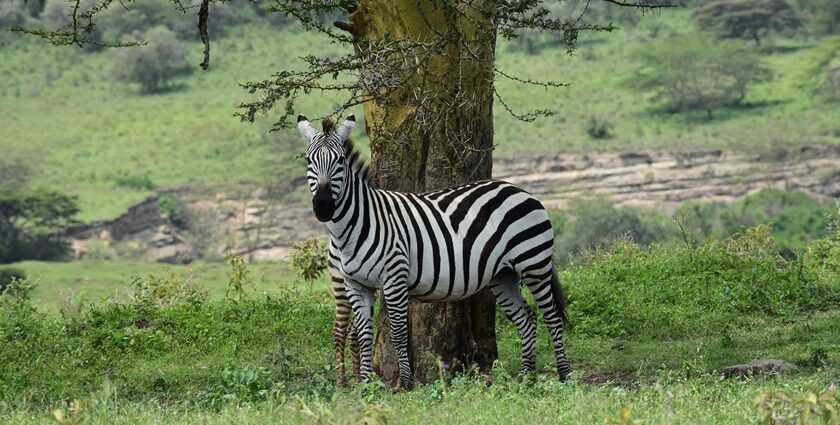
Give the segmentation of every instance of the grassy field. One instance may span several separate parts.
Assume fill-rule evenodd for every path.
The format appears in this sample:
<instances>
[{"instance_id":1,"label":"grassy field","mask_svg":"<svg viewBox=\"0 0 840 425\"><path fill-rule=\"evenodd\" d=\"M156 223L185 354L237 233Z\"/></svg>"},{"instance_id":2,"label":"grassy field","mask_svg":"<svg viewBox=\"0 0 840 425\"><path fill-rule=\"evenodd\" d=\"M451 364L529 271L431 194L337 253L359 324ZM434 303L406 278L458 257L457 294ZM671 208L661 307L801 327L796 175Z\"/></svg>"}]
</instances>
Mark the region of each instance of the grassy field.
<instances>
[{"instance_id":1,"label":"grassy field","mask_svg":"<svg viewBox=\"0 0 840 425\"><path fill-rule=\"evenodd\" d=\"M567 335L568 353L575 369L572 383L561 383L555 380L550 341L543 325L538 328L538 372L519 377L519 344L514 327L497 313L497 328L500 356L491 386L481 377L457 374L405 393L393 393L378 380L348 389L336 388L331 331L333 304L323 281L309 291L292 284L283 266L252 269L254 275L272 276L241 300L224 297L221 265L200 282L213 294L207 301L167 304L158 299L101 302L58 315L44 284L33 295L33 303L0 297L0 420L4 423L54 423L57 414L70 423L507 423L513 418L523 422L568 423L756 423L767 410L779 420L798 416L812 393L824 399L811 407L815 415L840 405L832 390L840 379L840 263L826 253L840 253L840 233L814 244L801 260L786 262L748 237L698 246L676 245L643 248L621 240L576 260L561 273L575 325ZM722 367L759 358L781 358L799 367L794 373L776 376L721 380ZM138 265L125 264L90 276L90 286L108 286ZM61 265L22 263L31 273L39 269L44 281L63 279ZM73 274L85 275L80 263Z\"/></svg>"},{"instance_id":2,"label":"grassy field","mask_svg":"<svg viewBox=\"0 0 840 425\"><path fill-rule=\"evenodd\" d=\"M74 307L78 304L95 304L99 305L109 302L123 302L128 298L134 277L147 277L150 273L159 276L167 276L173 273L179 276L187 276L207 291L211 299L219 299L223 297L231 275L229 266L225 263L213 262L197 262L188 266L178 265L170 265L122 260L85 260L63 263L28 261L9 265L26 271L29 278L38 285L32 294L32 304L41 311L56 314L61 307ZM327 277L323 277L311 286L296 278L286 263L265 263L250 264L249 273L252 280L249 290L256 294L265 294L276 295L286 289L291 288L306 292L312 290L326 290L328 285Z\"/></svg>"},{"instance_id":3,"label":"grassy field","mask_svg":"<svg viewBox=\"0 0 840 425\"><path fill-rule=\"evenodd\" d=\"M301 66L300 54L337 55L348 51L292 26L278 30L263 22L229 28L223 37L214 40L212 67L179 80L175 91L151 96L139 96L137 86L114 81L112 51L85 53L77 49L50 47L31 39L7 38L13 41L0 46L0 74L4 81L0 89L0 145L8 161L28 165L33 171L31 185L65 191L80 197L83 221L113 217L158 188L184 187L222 192L249 190L260 185L287 184L290 178L302 174L303 164L293 159L304 147L295 130L267 133L276 116L260 117L255 125L243 124L233 115L237 105L250 97L237 84L269 77L272 72ZM571 83L570 87L551 91L498 77L497 86L508 104L520 111L549 108L557 115L530 123L517 122L498 104L495 109L496 154L501 157L569 151L659 149L691 150L717 148L771 150L790 145L840 142L840 104L825 104L813 99L810 93L799 86L801 65L812 51L813 42L777 38L761 54L777 77L756 87L745 101L752 107L721 109L710 122L704 112L668 114L627 87L635 65L632 53L657 37L692 30L687 11L669 11L643 17L640 24L609 34L583 34L578 52L570 57L563 48L547 46L531 56L509 42L499 42L498 67L526 78L551 79ZM298 110L314 116L333 109L340 100L314 92L301 99ZM613 124L614 137L596 140L586 134L586 124L594 116ZM186 44L190 64L200 62L201 45L191 41ZM362 130L355 135L365 144Z\"/></svg>"}]
</instances>

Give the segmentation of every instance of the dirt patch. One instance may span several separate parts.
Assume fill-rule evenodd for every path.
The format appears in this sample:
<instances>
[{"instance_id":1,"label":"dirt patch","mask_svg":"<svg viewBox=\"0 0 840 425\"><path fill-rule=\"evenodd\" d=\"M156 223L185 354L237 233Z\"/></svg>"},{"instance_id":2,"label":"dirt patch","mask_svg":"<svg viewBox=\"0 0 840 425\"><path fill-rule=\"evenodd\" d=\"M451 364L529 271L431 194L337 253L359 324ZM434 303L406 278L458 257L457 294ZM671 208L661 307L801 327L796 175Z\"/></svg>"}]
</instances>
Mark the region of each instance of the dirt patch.
<instances>
[{"instance_id":1,"label":"dirt patch","mask_svg":"<svg viewBox=\"0 0 840 425\"><path fill-rule=\"evenodd\" d=\"M638 383L632 374L628 372L593 372L585 375L580 379L580 382L598 387L623 387L628 388L633 387L637 387Z\"/></svg>"}]
</instances>

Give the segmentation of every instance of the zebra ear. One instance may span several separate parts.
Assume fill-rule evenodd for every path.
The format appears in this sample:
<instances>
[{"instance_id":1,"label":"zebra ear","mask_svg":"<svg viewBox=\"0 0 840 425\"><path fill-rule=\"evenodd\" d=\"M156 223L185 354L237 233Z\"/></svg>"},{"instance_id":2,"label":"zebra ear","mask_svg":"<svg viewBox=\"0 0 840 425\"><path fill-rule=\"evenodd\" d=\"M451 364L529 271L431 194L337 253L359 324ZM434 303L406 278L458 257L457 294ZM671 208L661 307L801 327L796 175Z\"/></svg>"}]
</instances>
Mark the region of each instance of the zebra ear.
<instances>
[{"instance_id":1,"label":"zebra ear","mask_svg":"<svg viewBox=\"0 0 840 425\"><path fill-rule=\"evenodd\" d=\"M311 142L312 138L314 137L317 132L311 125L307 118L303 115L299 115L297 121L298 121L297 126L301 134L306 140Z\"/></svg>"},{"instance_id":2,"label":"zebra ear","mask_svg":"<svg viewBox=\"0 0 840 425\"><path fill-rule=\"evenodd\" d=\"M339 129L336 130L337 135L339 136L342 141L345 141L349 136L352 131L355 127L355 116L350 114Z\"/></svg>"}]
</instances>

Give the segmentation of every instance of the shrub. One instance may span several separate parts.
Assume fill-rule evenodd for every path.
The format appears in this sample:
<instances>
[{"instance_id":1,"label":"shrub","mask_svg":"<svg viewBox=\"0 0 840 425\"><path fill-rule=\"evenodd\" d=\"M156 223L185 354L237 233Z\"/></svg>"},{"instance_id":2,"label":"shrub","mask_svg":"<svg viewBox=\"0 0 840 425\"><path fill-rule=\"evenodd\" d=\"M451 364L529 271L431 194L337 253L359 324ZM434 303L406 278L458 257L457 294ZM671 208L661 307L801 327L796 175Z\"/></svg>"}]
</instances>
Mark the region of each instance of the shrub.
<instances>
[{"instance_id":1,"label":"shrub","mask_svg":"<svg viewBox=\"0 0 840 425\"><path fill-rule=\"evenodd\" d=\"M180 230L186 230L190 228L189 215L184 202L180 199L170 194L163 194L158 197L157 204L158 210L163 214L165 214L174 227Z\"/></svg>"},{"instance_id":2,"label":"shrub","mask_svg":"<svg viewBox=\"0 0 840 425\"><path fill-rule=\"evenodd\" d=\"M160 92L171 88L170 83L176 77L188 74L194 69L188 64L183 46L176 38L174 32L163 26L157 26L134 38L145 40L149 45L119 49L115 51L114 60L114 73L117 80L135 83L140 83L142 94L151 94Z\"/></svg>"},{"instance_id":3,"label":"shrub","mask_svg":"<svg viewBox=\"0 0 840 425\"><path fill-rule=\"evenodd\" d=\"M326 271L328 266L327 261L327 244L318 238L313 238L301 243L294 245L291 257L291 268L310 285Z\"/></svg>"},{"instance_id":4,"label":"shrub","mask_svg":"<svg viewBox=\"0 0 840 425\"><path fill-rule=\"evenodd\" d=\"M147 172L141 175L134 175L124 172L115 178L114 182L116 186L136 190L143 190L147 191L154 190L156 186Z\"/></svg>"},{"instance_id":5,"label":"shrub","mask_svg":"<svg viewBox=\"0 0 840 425\"><path fill-rule=\"evenodd\" d=\"M0 190L0 263L13 262L29 259L44 260L53 260L62 259L67 253L68 244L53 233L74 222L73 217L78 212L77 199L57 192L47 191L16 192Z\"/></svg>"},{"instance_id":6,"label":"shrub","mask_svg":"<svg viewBox=\"0 0 840 425\"><path fill-rule=\"evenodd\" d=\"M207 291L199 286L195 281L196 277L193 269L189 269L181 274L174 272L162 275L151 273L145 277L137 276L133 277L132 283L133 287L131 295L132 302L140 306L155 307L178 305L199 305L205 302L208 296Z\"/></svg>"},{"instance_id":7,"label":"shrub","mask_svg":"<svg viewBox=\"0 0 840 425\"><path fill-rule=\"evenodd\" d=\"M0 268L0 294L2 294L6 288L16 280L25 280L27 276L24 270L17 268L10 268Z\"/></svg>"},{"instance_id":8,"label":"shrub","mask_svg":"<svg viewBox=\"0 0 840 425\"><path fill-rule=\"evenodd\" d=\"M628 238L642 245L646 245L663 238L664 233L656 221L655 213L628 207L617 207L610 201L605 199L579 201L572 204L571 208L574 212L574 217L563 224L561 232L556 239L557 246L556 253L556 259L564 263L572 255L594 248L596 244L618 238Z\"/></svg>"},{"instance_id":9,"label":"shrub","mask_svg":"<svg viewBox=\"0 0 840 425\"><path fill-rule=\"evenodd\" d=\"M830 207L824 206L804 193L783 191L774 189L766 189L740 199L732 203L714 202L709 203L689 202L680 207L675 216L682 221L683 226L688 229L697 229L699 233L691 236L693 242L697 243L710 238L724 238L734 234L747 227L753 227L763 224L770 224L775 241L774 246L781 254L788 258L805 249L811 241L824 237L828 234L827 214L831 211Z\"/></svg>"},{"instance_id":10,"label":"shrub","mask_svg":"<svg viewBox=\"0 0 840 425\"><path fill-rule=\"evenodd\" d=\"M586 132L592 139L607 139L613 137L614 124L608 115L604 114L600 114L596 115L591 115L586 126Z\"/></svg>"}]
</instances>

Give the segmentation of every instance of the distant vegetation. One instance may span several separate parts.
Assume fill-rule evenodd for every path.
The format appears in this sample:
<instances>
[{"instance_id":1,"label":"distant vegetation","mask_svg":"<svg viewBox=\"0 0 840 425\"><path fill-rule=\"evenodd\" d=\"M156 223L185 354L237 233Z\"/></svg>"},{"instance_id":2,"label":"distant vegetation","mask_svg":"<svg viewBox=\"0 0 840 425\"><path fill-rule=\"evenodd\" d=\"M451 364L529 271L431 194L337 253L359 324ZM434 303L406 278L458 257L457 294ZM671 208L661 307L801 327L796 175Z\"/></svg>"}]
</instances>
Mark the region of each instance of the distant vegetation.
<instances>
[{"instance_id":1,"label":"distant vegetation","mask_svg":"<svg viewBox=\"0 0 840 425\"><path fill-rule=\"evenodd\" d=\"M39 164L30 168L30 178L37 187L49 187L79 197L80 221L115 217L156 190L176 187L249 194L256 186L288 182L302 173L303 165L294 159L303 147L293 131L267 132L276 117L262 117L251 127L232 117L237 105L249 98L237 83L269 77L272 72L303 66L296 57L310 53L344 54L342 47L323 43L284 18L241 1L212 4L213 61L210 69L166 79L167 71L152 71L148 86L114 77L130 69L122 60L145 55L151 46L118 50L103 48L49 48L38 40L3 31L0 100L3 152L21 164ZM646 14L593 1L586 22L613 22L621 29L609 34L582 33L577 52L566 56L564 40L528 33L497 46L499 67L535 81L549 79L572 83L568 88L545 90L500 77L495 84L510 106L519 111L549 108L556 115L533 123L520 123L499 107L495 108L495 156L504 157L570 151L660 149L689 150L727 148L764 151L805 144L840 142L840 102L827 102L838 66L836 58L805 76L805 64L825 62L816 58L827 35L838 30L825 17L837 8L831 0L820 6L805 0L789 3L805 20L804 27L791 31L762 33L762 48L747 40L733 39L714 46L732 48L729 57L714 56L725 68L706 75L707 67L680 67L701 78L700 95L685 93L682 103L662 94L661 86L651 85L642 90L626 81L639 69L666 59L660 56L647 63L637 55L640 50L665 54L663 44L677 52L691 50L677 42L698 37L694 10L709 2L678 1L682 8ZM103 15L95 33L104 41L139 40L148 36L133 32L165 26L183 48L186 63L194 70L201 59L202 48L195 33L195 15L177 12L167 0L128 2L129 12L118 6ZM67 22L67 3L62 0L32 1L2 1L2 24L53 28ZM329 111L337 100L313 94L299 106L302 111ZM582 3L561 3L552 13L577 13ZM679 84L690 74L671 73L663 80ZM697 63L708 63L708 51L698 56L686 55ZM713 105L714 120L707 120L708 109L704 105ZM142 96L140 91L157 91L156 96ZM767 81L763 69L769 70L775 78ZM361 130L354 136L367 143Z\"/></svg>"},{"instance_id":2,"label":"distant vegetation","mask_svg":"<svg viewBox=\"0 0 840 425\"><path fill-rule=\"evenodd\" d=\"M39 260L53 260L62 259L67 253L67 243L53 233L74 222L73 218L79 210L75 198L54 191L34 190L14 190L0 188L0 264L32 259Z\"/></svg>"},{"instance_id":3,"label":"distant vegetation","mask_svg":"<svg viewBox=\"0 0 840 425\"><path fill-rule=\"evenodd\" d=\"M713 0L695 10L693 15L702 30L715 30L723 37L748 39L754 41L756 45L760 46L763 38L772 33L791 34L803 27L805 20L801 13L785 0Z\"/></svg>"},{"instance_id":4,"label":"distant vegetation","mask_svg":"<svg viewBox=\"0 0 840 425\"><path fill-rule=\"evenodd\" d=\"M707 119L712 119L714 111L725 106L737 106L747 98L749 91L758 83L769 80L772 75L770 71L759 59L759 55L738 43L716 40L704 33L695 33L659 40L637 50L636 55L642 65L629 79L631 86L643 93L652 92L656 94L653 99L664 103L668 111L677 112L698 109L707 112Z\"/></svg>"},{"instance_id":5,"label":"distant vegetation","mask_svg":"<svg viewBox=\"0 0 840 425\"><path fill-rule=\"evenodd\" d=\"M136 83L140 84L142 93L147 94L157 93L171 88L171 80L178 76L187 75L194 70L187 61L184 47L176 38L176 34L165 26L158 25L143 33L137 33L135 38L144 40L148 45L117 50L114 56L114 66L115 76L118 80Z\"/></svg>"},{"instance_id":6,"label":"distant vegetation","mask_svg":"<svg viewBox=\"0 0 840 425\"><path fill-rule=\"evenodd\" d=\"M556 237L556 259L562 263L568 262L571 257L592 250L597 246L618 239L630 240L643 246L676 241L696 246L711 240L733 237L745 229L763 225L768 225L769 235L774 238L773 246L777 253L787 258L801 256L810 242L828 236L830 218L835 215L838 207L834 205L823 205L800 192L790 192L772 189L766 189L731 203L719 202L688 202L681 206L671 217L651 209L628 207L616 207L607 199L579 200L570 206L572 214L556 211L550 212Z\"/></svg>"}]
</instances>

